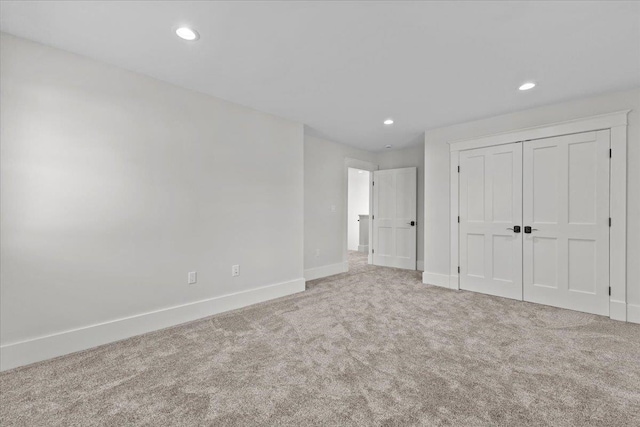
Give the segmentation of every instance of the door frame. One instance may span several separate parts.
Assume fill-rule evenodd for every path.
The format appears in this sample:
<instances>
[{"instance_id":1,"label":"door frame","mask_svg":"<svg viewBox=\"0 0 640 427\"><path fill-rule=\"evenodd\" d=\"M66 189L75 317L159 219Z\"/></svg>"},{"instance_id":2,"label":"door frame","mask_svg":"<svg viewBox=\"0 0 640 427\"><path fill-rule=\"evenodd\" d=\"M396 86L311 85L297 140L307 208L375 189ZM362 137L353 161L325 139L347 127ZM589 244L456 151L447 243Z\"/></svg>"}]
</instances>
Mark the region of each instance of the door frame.
<instances>
[{"instance_id":1,"label":"door frame","mask_svg":"<svg viewBox=\"0 0 640 427\"><path fill-rule=\"evenodd\" d=\"M373 172L378 170L379 166L373 163L353 158L345 157L343 171L343 199L345 207L342 220L343 250L342 259L345 271L348 271L348 169L353 168L362 170L366 170L370 172L369 192L369 210L370 216L373 211L373 192L371 183L373 179ZM369 225L369 239L368 264L372 264L372 236L373 226L370 218Z\"/></svg>"},{"instance_id":2,"label":"door frame","mask_svg":"<svg viewBox=\"0 0 640 427\"><path fill-rule=\"evenodd\" d=\"M459 228L457 220L459 213L459 151L527 141L531 140L599 130L610 130L610 147L612 151L610 162L610 189L609 210L611 219L609 260L610 264L609 276L611 289L610 302L610 319L628 321L628 312L626 290L626 210L627 178L627 117L631 109L533 127L457 141L449 142L450 155L450 267L449 288L459 290Z\"/></svg>"}]
</instances>

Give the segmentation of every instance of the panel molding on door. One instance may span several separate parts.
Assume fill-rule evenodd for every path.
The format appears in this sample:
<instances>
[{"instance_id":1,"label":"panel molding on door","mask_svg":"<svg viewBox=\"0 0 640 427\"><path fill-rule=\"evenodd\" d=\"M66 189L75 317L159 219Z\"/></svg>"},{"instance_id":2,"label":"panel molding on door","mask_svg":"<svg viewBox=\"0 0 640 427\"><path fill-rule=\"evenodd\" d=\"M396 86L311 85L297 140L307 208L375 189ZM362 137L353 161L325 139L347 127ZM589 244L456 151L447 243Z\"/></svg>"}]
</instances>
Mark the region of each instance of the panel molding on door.
<instances>
[{"instance_id":1,"label":"panel molding on door","mask_svg":"<svg viewBox=\"0 0 640 427\"><path fill-rule=\"evenodd\" d=\"M469 150L460 152L460 178L459 185L460 203L459 207L460 287L462 289L521 300L522 296L522 234L516 227L522 226L522 146L518 143Z\"/></svg>"},{"instance_id":2,"label":"panel molding on door","mask_svg":"<svg viewBox=\"0 0 640 427\"><path fill-rule=\"evenodd\" d=\"M523 247L524 275L524 300L532 302L603 315L609 315L609 160L610 130L601 130L570 135L527 141L523 145L523 225L531 228L531 233L524 234Z\"/></svg>"},{"instance_id":3,"label":"panel molding on door","mask_svg":"<svg viewBox=\"0 0 640 427\"><path fill-rule=\"evenodd\" d=\"M416 223L417 171L415 167L373 171L373 213L372 217L373 231L373 264L384 266L416 270Z\"/></svg>"}]
</instances>

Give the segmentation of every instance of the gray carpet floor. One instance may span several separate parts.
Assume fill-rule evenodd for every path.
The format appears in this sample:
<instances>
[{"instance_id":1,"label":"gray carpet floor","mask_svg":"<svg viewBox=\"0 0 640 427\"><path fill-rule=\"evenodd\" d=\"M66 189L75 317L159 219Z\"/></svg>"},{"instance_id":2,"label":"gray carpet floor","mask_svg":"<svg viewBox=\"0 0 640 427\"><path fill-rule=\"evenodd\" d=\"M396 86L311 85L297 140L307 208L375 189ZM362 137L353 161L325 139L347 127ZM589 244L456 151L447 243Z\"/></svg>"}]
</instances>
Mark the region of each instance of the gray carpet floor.
<instances>
[{"instance_id":1,"label":"gray carpet floor","mask_svg":"<svg viewBox=\"0 0 640 427\"><path fill-rule=\"evenodd\" d=\"M603 317L422 284L419 272L368 266L362 254L351 253L351 272L310 282L306 292L0 374L0 425L5 426L386 426L640 426L640 325L615 322Z\"/></svg>"}]
</instances>

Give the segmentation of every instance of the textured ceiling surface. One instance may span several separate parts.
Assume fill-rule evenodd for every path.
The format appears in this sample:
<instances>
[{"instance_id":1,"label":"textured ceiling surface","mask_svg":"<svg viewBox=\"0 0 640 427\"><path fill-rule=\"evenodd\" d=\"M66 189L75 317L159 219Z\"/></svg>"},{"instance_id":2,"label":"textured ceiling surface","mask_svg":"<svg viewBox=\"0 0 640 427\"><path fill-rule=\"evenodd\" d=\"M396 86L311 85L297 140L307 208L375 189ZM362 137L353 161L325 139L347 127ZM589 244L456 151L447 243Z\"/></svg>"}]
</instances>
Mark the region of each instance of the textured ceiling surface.
<instances>
[{"instance_id":1,"label":"textured ceiling surface","mask_svg":"<svg viewBox=\"0 0 640 427\"><path fill-rule=\"evenodd\" d=\"M0 29L5 32L76 53L178 85L306 124L311 133L364 149L379 150L389 143L398 148L414 143L423 130L581 97L640 86L640 2L223 2L157 1L111 2L3 1L0 7ZM178 39L174 32L179 25L190 25L202 35L196 43ZM538 87L526 93L516 90L526 80L537 81ZM396 121L390 128L381 123L389 116Z\"/></svg>"}]
</instances>

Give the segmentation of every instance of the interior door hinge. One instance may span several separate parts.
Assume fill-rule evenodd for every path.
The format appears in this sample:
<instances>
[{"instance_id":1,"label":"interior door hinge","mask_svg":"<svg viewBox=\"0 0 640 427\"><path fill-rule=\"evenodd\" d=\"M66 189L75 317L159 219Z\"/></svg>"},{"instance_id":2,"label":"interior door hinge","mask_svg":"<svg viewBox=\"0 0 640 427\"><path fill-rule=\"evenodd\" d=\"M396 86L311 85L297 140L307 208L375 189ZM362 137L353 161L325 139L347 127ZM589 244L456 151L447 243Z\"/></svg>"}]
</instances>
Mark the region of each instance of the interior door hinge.
<instances>
[{"instance_id":1,"label":"interior door hinge","mask_svg":"<svg viewBox=\"0 0 640 427\"><path fill-rule=\"evenodd\" d=\"M609 296L611 296L611 287L609 287Z\"/></svg>"},{"instance_id":2,"label":"interior door hinge","mask_svg":"<svg viewBox=\"0 0 640 427\"><path fill-rule=\"evenodd\" d=\"M610 216L609 218L609 227L613 226L612 225L612 220Z\"/></svg>"},{"instance_id":3,"label":"interior door hinge","mask_svg":"<svg viewBox=\"0 0 640 427\"><path fill-rule=\"evenodd\" d=\"M460 273L460 266L458 266L458 273Z\"/></svg>"},{"instance_id":4,"label":"interior door hinge","mask_svg":"<svg viewBox=\"0 0 640 427\"><path fill-rule=\"evenodd\" d=\"M375 184L374 180L372 183L372 186L376 185Z\"/></svg>"},{"instance_id":5,"label":"interior door hinge","mask_svg":"<svg viewBox=\"0 0 640 427\"><path fill-rule=\"evenodd\" d=\"M611 159L612 155L612 149L610 149L609 152L609 156Z\"/></svg>"},{"instance_id":6,"label":"interior door hinge","mask_svg":"<svg viewBox=\"0 0 640 427\"><path fill-rule=\"evenodd\" d=\"M374 251L376 250L372 249L372 254L376 252Z\"/></svg>"},{"instance_id":7,"label":"interior door hinge","mask_svg":"<svg viewBox=\"0 0 640 427\"><path fill-rule=\"evenodd\" d=\"M457 167L458 173L460 173L460 166Z\"/></svg>"},{"instance_id":8,"label":"interior door hinge","mask_svg":"<svg viewBox=\"0 0 640 427\"><path fill-rule=\"evenodd\" d=\"M372 220L376 218L374 217L376 216L372 215Z\"/></svg>"},{"instance_id":9,"label":"interior door hinge","mask_svg":"<svg viewBox=\"0 0 640 427\"><path fill-rule=\"evenodd\" d=\"M460 223L460 216L457 217L457 222Z\"/></svg>"}]
</instances>

